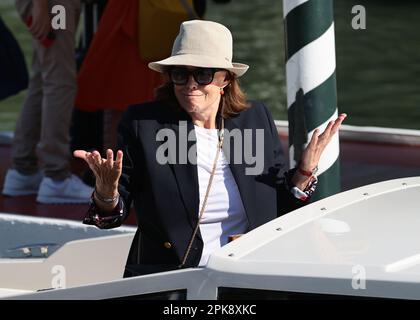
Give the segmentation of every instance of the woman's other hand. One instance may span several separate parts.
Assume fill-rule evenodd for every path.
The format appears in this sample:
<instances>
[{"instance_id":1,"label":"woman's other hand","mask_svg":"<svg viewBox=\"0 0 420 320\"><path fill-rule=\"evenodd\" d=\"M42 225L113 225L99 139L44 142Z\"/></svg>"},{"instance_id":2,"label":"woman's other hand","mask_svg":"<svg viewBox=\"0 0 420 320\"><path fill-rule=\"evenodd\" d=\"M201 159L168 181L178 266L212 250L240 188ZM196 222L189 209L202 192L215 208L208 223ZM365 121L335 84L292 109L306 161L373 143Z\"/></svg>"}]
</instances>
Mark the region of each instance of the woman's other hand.
<instances>
[{"instance_id":1,"label":"woman's other hand","mask_svg":"<svg viewBox=\"0 0 420 320\"><path fill-rule=\"evenodd\" d=\"M118 182L121 175L122 170L122 166L123 152L119 150L117 153L115 161L114 160L113 150L109 149L106 151L107 157L106 159L102 158L98 151L89 152L82 150L78 150L74 151L73 155L86 161L90 168L93 172L96 178L96 189L99 194L104 197L109 198L115 198L118 194Z\"/></svg>"},{"instance_id":2,"label":"woman's other hand","mask_svg":"<svg viewBox=\"0 0 420 320\"><path fill-rule=\"evenodd\" d=\"M309 143L304 151L303 151L300 163L299 164L299 168L304 171L311 172L317 167L321 156L326 147L337 132L342 123L347 116L344 112L338 116L338 118L329 122L326 128L322 134L319 134L319 129L314 130L313 134ZM298 188L302 190L306 188L312 177L309 177L301 174L297 171L293 177L292 181Z\"/></svg>"}]
</instances>

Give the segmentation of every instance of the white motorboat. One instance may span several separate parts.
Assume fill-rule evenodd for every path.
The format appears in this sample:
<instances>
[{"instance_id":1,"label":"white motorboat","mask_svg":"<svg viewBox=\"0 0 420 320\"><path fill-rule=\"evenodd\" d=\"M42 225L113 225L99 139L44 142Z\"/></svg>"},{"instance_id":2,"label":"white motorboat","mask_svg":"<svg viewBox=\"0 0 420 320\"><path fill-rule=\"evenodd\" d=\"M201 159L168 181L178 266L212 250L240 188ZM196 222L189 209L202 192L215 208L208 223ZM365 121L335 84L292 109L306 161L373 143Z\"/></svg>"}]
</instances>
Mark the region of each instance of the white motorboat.
<instances>
[{"instance_id":1,"label":"white motorboat","mask_svg":"<svg viewBox=\"0 0 420 320\"><path fill-rule=\"evenodd\" d=\"M122 271L135 230L133 227L126 227L110 230L100 230L94 227L86 226L81 223L68 220L22 216L9 214L0 214L0 297L4 297L46 290L53 288L73 287L118 279L122 277Z\"/></svg>"},{"instance_id":2,"label":"white motorboat","mask_svg":"<svg viewBox=\"0 0 420 320\"><path fill-rule=\"evenodd\" d=\"M121 278L126 257L133 234L133 228L122 228L106 231L58 220L41 220L8 215L0 217L5 223L1 222L0 296L5 299L158 299L168 292L176 292L179 299L202 299L219 300L240 298L254 299L345 298L371 298L420 299L420 177L410 177L382 182L350 190L313 203L274 220L246 234L213 253L206 268L191 268L124 279ZM50 229L49 236L41 238L37 228ZM41 241L42 245L32 245Z\"/></svg>"}]
</instances>

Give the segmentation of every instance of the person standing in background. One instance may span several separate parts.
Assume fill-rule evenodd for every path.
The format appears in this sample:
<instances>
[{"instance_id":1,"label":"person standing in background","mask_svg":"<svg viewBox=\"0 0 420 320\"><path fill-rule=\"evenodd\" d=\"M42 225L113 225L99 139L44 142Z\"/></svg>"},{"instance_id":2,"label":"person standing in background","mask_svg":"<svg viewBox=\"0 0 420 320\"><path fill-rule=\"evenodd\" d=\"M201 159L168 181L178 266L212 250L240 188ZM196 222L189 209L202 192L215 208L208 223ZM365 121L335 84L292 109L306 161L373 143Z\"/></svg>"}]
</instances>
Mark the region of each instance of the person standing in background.
<instances>
[{"instance_id":1,"label":"person standing in background","mask_svg":"<svg viewBox=\"0 0 420 320\"><path fill-rule=\"evenodd\" d=\"M74 52L75 44L75 35L80 14L81 0L15 0L16 7L23 21L27 24L33 38L33 53L32 72L27 95L18 120L16 126L12 148L12 167L7 171L3 191L3 195L16 196L37 194L37 201L44 204L56 203L60 204L71 203L87 203L93 190L70 172L70 141L69 130L77 87L76 82L76 65ZM50 12L54 5L62 5L65 9L65 29L52 30ZM54 33L53 37L49 36Z\"/></svg>"},{"instance_id":2,"label":"person standing in background","mask_svg":"<svg viewBox=\"0 0 420 320\"><path fill-rule=\"evenodd\" d=\"M142 61L139 56L137 31L138 27L139 0L109 0L107 3L88 51L79 71L77 78L78 90L75 101L75 109L84 112L91 112L104 111L103 130L103 148L115 148L116 128L122 113L128 106L139 102L152 100L154 88L161 84L161 77L148 69L147 62ZM87 129L84 134L95 134ZM102 150L102 146L93 146Z\"/></svg>"}]
</instances>

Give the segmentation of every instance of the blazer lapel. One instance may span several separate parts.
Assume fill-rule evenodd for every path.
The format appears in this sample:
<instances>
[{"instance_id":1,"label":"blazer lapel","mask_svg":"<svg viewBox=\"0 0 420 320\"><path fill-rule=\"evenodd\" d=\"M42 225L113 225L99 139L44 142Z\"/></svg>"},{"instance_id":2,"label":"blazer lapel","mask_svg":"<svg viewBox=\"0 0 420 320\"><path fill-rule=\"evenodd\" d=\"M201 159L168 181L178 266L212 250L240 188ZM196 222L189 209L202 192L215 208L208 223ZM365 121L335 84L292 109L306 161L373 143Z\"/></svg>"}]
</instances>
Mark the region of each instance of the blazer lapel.
<instances>
[{"instance_id":1,"label":"blazer lapel","mask_svg":"<svg viewBox=\"0 0 420 320\"><path fill-rule=\"evenodd\" d=\"M175 159L174 163L170 164L173 170L177 183L178 188L187 213L189 222L194 229L198 221L199 205L199 187L198 180L197 165L190 162L187 156L189 152L196 142L195 139L195 131L192 122L186 118L182 118L178 120L182 122L176 121L168 125L175 133L177 144L176 153L169 155L170 159ZM194 138L191 142L187 138L190 131Z\"/></svg>"},{"instance_id":2,"label":"blazer lapel","mask_svg":"<svg viewBox=\"0 0 420 320\"><path fill-rule=\"evenodd\" d=\"M199 206L199 185L198 180L197 165L189 161L187 156L189 151L196 152L196 147L194 147L196 140L195 132L193 124L186 113L182 113L180 117L165 126L174 131L176 137L177 145L175 154L170 154L168 158L176 160L170 166L172 167L179 191L187 213L190 224L194 228L198 222ZM252 175L246 175L246 167L243 148L251 146L243 146L242 150L241 159L237 159L235 164L234 151L234 138L228 143L224 142L223 151L225 155L229 160L229 166L238 187L248 220L250 229L253 229L257 224L257 210L255 190L255 177ZM230 132L234 129L241 129L242 137L241 143L243 144L243 129L235 119L229 118L225 120L225 129ZM186 138L191 131L190 139ZM251 150L256 150L253 145ZM181 162L180 160L186 160Z\"/></svg>"},{"instance_id":3,"label":"blazer lapel","mask_svg":"<svg viewBox=\"0 0 420 320\"><path fill-rule=\"evenodd\" d=\"M241 159L234 159L234 143L233 139L239 139L234 137L229 143L224 143L223 148L224 153L229 160L229 165L238 187L245 210L248 220L250 229L253 229L257 224L256 220L257 214L255 187L255 177L252 175L246 175L246 168L244 154L244 148L249 146L244 146L243 133L243 128L237 123L237 119L229 118L225 120L225 129L230 132L235 129L239 129L241 132L241 143L243 147L242 150ZM225 133L225 142L229 135L226 131ZM253 150L255 150L255 146L252 146Z\"/></svg>"}]
</instances>

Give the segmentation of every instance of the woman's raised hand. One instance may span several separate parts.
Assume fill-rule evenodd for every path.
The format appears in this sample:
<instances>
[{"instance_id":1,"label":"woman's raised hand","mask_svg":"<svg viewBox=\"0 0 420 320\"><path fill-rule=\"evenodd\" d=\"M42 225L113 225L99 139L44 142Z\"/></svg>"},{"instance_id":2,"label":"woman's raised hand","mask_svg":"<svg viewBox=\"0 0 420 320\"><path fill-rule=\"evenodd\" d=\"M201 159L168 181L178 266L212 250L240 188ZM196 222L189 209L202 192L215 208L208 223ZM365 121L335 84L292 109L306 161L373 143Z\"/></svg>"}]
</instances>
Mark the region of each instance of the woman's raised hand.
<instances>
[{"instance_id":1,"label":"woman's raised hand","mask_svg":"<svg viewBox=\"0 0 420 320\"><path fill-rule=\"evenodd\" d=\"M299 168L305 171L311 172L315 167L317 167L321 156L326 147L329 143L338 130L344 120L347 116L344 112L338 116L338 118L329 122L326 128L322 134L319 133L319 128L314 131L310 141L306 148L303 152L299 166ZM302 190L307 186L308 182L308 177L300 175L298 172L293 176L292 181L295 186L299 187Z\"/></svg>"},{"instance_id":2,"label":"woman's raised hand","mask_svg":"<svg viewBox=\"0 0 420 320\"><path fill-rule=\"evenodd\" d=\"M305 150L303 151L300 163L300 168L306 171L312 171L318 164L321 156L326 147L329 143L338 130L344 120L348 116L344 113L341 113L336 120L331 120L322 134L319 134L319 128L314 131L310 141Z\"/></svg>"},{"instance_id":3,"label":"woman's raised hand","mask_svg":"<svg viewBox=\"0 0 420 320\"><path fill-rule=\"evenodd\" d=\"M118 186L118 182L121 175L122 170L122 166L123 152L119 150L116 155L116 159L114 160L113 150L109 149L106 151L107 157L106 159L102 158L98 151L89 152L82 150L78 150L74 151L73 155L78 158L85 160L94 174L96 178L96 188L100 194L109 197L113 197L117 194Z\"/></svg>"}]
</instances>

